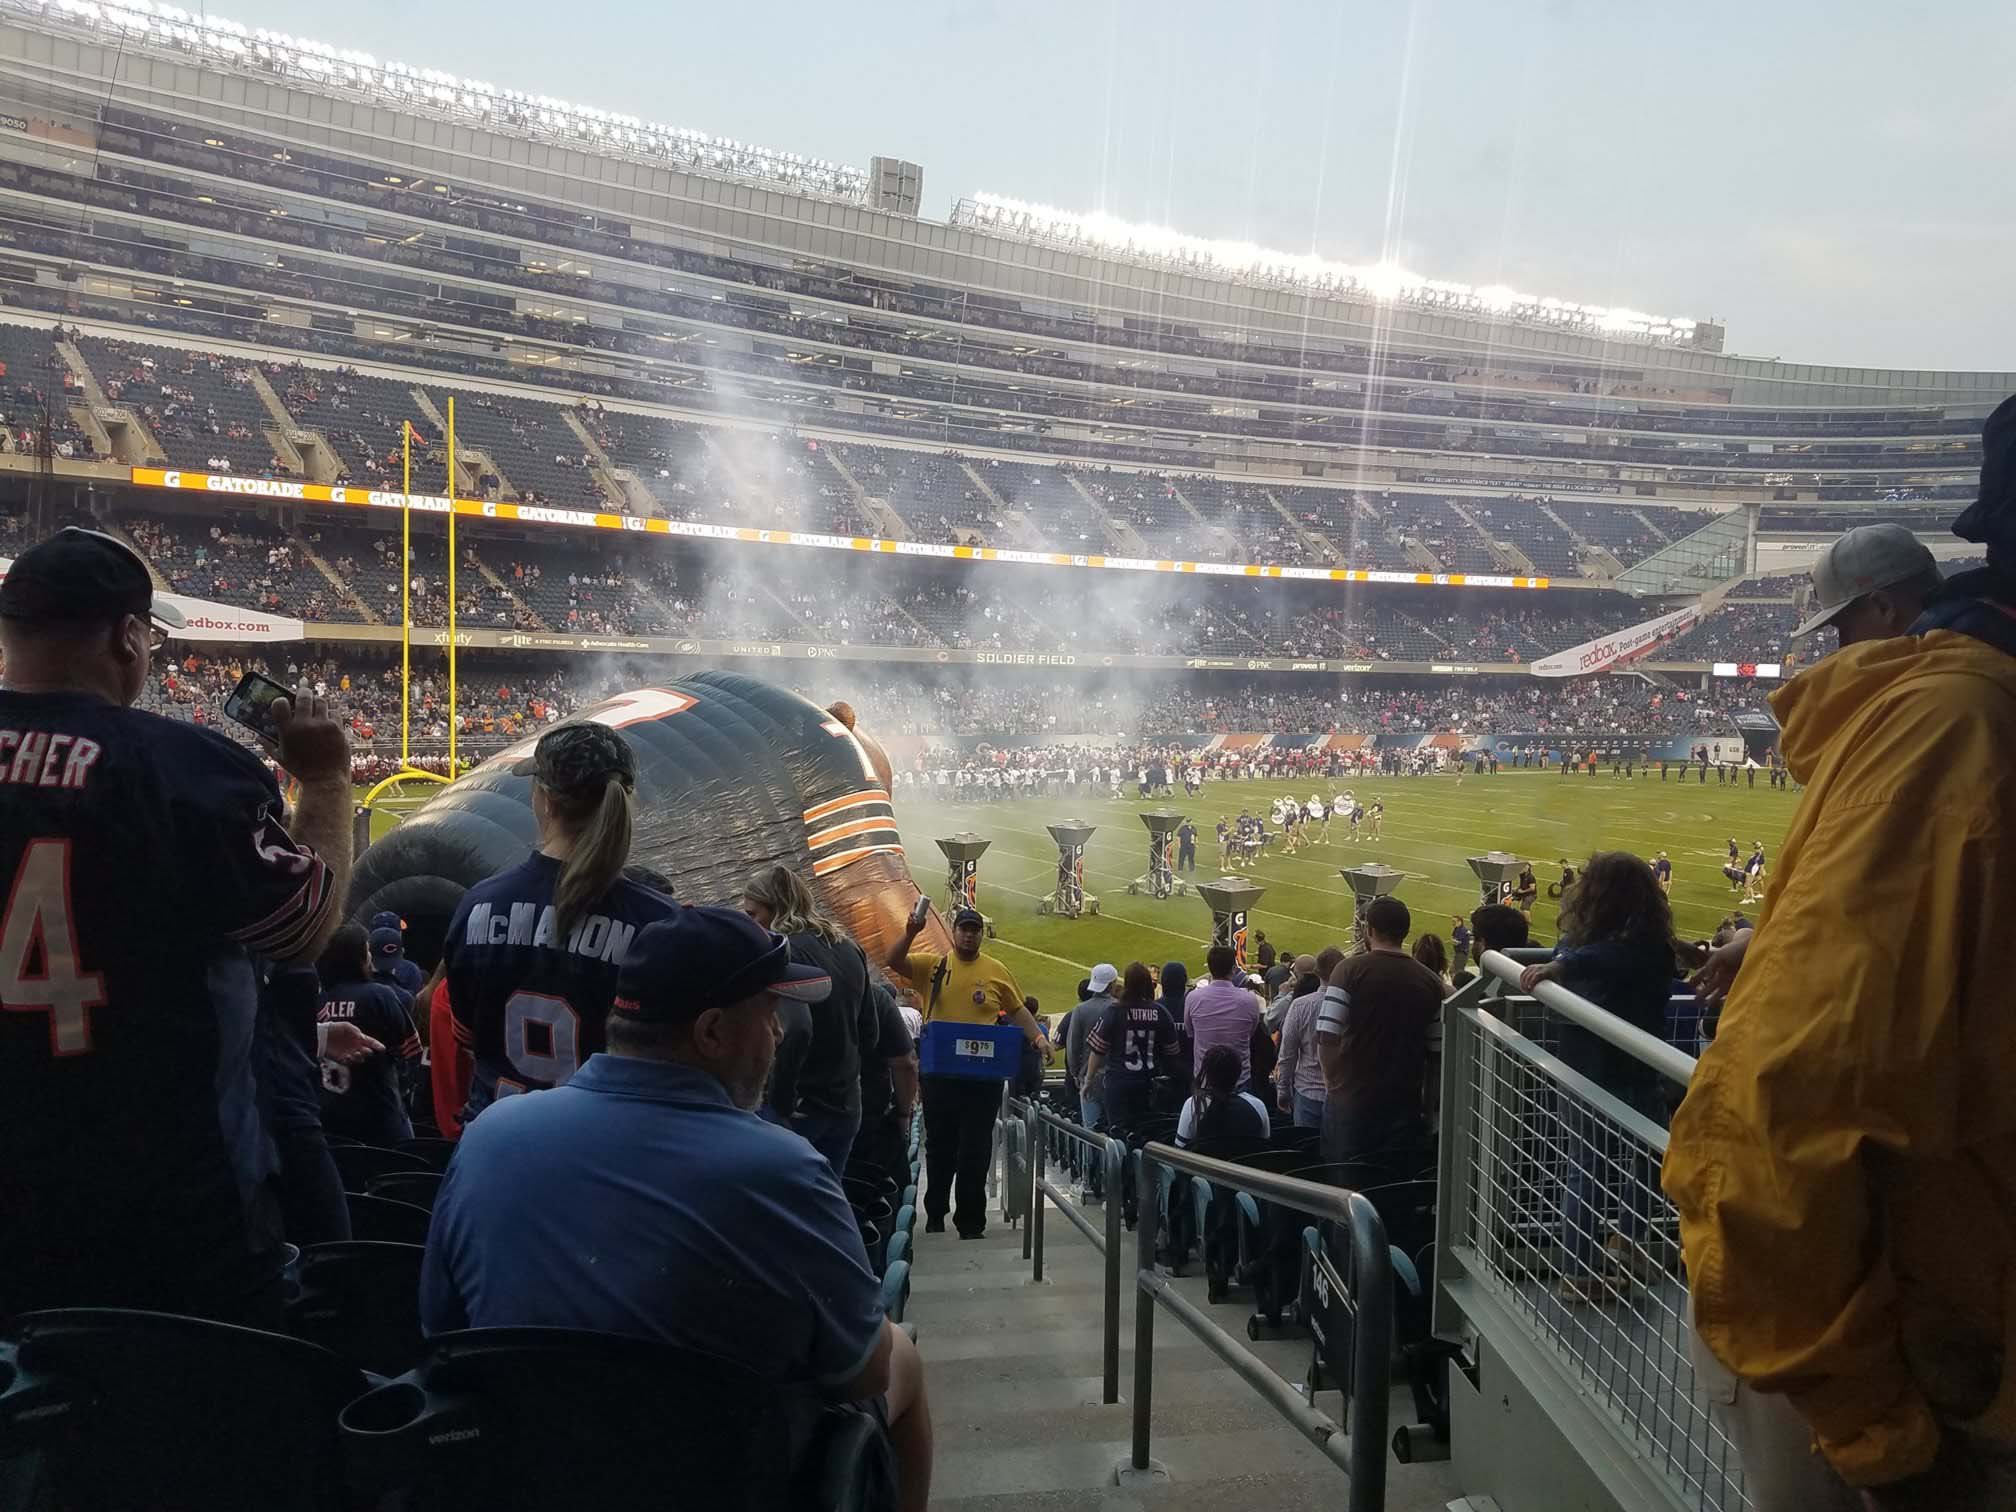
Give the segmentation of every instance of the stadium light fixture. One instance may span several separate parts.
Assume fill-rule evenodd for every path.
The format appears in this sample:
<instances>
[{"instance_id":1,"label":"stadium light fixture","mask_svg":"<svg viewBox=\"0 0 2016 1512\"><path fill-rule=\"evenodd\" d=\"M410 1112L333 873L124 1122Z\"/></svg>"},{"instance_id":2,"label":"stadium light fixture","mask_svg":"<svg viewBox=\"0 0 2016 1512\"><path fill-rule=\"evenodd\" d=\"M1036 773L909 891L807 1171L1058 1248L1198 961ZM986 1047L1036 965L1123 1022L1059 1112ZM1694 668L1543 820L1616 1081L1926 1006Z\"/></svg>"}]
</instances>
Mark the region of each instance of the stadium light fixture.
<instances>
[{"instance_id":1,"label":"stadium light fixture","mask_svg":"<svg viewBox=\"0 0 2016 1512\"><path fill-rule=\"evenodd\" d=\"M1034 244L1054 246L1189 272L1205 272L1237 281L1292 289L1322 297L1408 305L1465 315L1659 344L1683 344L1691 339L1698 323L1687 318L1659 316L1623 307L1602 307L1524 293L1499 284L1479 288L1458 282L1429 279L1387 261L1356 266L1307 254L1286 253L1249 243L1193 237L1164 227L1128 223L1102 212L1078 213L985 192L958 201L951 224Z\"/></svg>"},{"instance_id":2,"label":"stadium light fixture","mask_svg":"<svg viewBox=\"0 0 2016 1512\"><path fill-rule=\"evenodd\" d=\"M870 186L866 169L771 150L705 134L459 78L441 70L376 59L373 55L211 15L196 16L174 5L137 0L0 0L0 10L38 25L71 28L117 38L122 47L211 61L221 66L343 90L401 108L415 108L468 125L610 151L732 177L759 180L787 190L852 201L865 201Z\"/></svg>"}]
</instances>

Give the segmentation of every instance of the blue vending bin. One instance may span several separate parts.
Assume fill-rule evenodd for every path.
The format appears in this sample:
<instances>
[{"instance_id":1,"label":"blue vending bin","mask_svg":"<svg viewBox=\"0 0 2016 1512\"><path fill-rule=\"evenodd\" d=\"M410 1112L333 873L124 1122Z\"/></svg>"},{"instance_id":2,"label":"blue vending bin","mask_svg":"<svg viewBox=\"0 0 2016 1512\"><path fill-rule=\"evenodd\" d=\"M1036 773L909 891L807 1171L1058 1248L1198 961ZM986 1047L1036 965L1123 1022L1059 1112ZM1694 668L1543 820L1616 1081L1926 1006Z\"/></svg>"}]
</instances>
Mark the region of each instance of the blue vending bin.
<instances>
[{"instance_id":1,"label":"blue vending bin","mask_svg":"<svg viewBox=\"0 0 2016 1512\"><path fill-rule=\"evenodd\" d=\"M985 1080L1005 1081L1017 1075L1024 1036L1018 1027L934 1021L926 1024L920 1042L920 1073L925 1076L954 1076Z\"/></svg>"}]
</instances>

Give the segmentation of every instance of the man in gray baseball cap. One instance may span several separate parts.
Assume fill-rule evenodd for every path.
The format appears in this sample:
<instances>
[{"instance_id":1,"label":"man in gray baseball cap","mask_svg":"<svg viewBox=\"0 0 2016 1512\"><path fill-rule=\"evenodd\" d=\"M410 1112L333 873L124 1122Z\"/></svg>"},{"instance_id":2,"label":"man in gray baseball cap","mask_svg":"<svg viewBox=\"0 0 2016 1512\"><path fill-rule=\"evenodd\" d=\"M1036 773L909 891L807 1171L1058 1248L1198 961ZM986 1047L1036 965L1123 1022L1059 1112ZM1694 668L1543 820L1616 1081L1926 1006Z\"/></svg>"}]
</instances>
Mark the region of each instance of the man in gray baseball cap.
<instances>
[{"instance_id":1,"label":"man in gray baseball cap","mask_svg":"<svg viewBox=\"0 0 2016 1512\"><path fill-rule=\"evenodd\" d=\"M1830 544L1810 570L1816 598L1812 613L1794 630L1793 639L1804 639L1830 624L1836 626L1842 647L1904 634L1943 585L1938 565L1930 550L1905 527L1890 522L1852 528Z\"/></svg>"}]
</instances>

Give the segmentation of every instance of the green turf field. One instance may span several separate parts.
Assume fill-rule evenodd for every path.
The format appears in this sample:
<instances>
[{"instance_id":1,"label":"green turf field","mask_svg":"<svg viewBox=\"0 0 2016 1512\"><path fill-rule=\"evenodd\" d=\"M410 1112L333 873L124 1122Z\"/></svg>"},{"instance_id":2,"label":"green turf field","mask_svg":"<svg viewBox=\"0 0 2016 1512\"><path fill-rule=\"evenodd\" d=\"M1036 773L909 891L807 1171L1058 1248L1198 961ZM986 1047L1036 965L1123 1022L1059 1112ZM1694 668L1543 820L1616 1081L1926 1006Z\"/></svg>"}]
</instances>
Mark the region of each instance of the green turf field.
<instances>
[{"instance_id":1,"label":"green turf field","mask_svg":"<svg viewBox=\"0 0 2016 1512\"><path fill-rule=\"evenodd\" d=\"M1736 901L1720 870L1728 839L1763 841L1774 864L1798 794L1771 790L1760 775L1756 789L1643 777L1632 780L1505 770L1498 777L1357 778L1347 784L1362 803L1384 799L1384 841L1350 844L1343 823L1332 824L1330 840L1287 855L1274 849L1243 877L1268 889L1250 923L1274 944L1311 952L1347 938L1353 903L1339 869L1375 859L1409 874L1396 891L1413 913L1416 930L1449 935L1450 915L1476 907L1480 892L1463 858L1496 847L1531 859L1544 892L1533 913L1536 936L1552 941L1556 905L1543 895L1564 855L1577 864L1594 850L1622 848L1648 857L1665 848L1674 866L1672 903L1682 938L1705 938ZM1217 877L1214 826L1220 814L1265 813L1276 794L1310 795L1309 784L1241 782L1207 784L1201 798L1145 801L1055 797L975 805L905 805L898 814L913 876L942 905L946 867L932 837L968 830L993 841L979 867L980 902L999 933L990 948L1049 1013L1067 1008L1092 963L1181 959L1197 974L1209 936L1210 912L1195 895L1156 901L1126 894L1126 883L1146 870L1147 838L1137 812L1163 805L1191 815L1199 830L1197 877ZM1085 887L1102 903L1100 916L1069 920L1037 915L1036 904L1053 887L1056 851L1043 825L1071 817L1098 825L1086 852ZM1328 803L1337 784L1317 788Z\"/></svg>"}]
</instances>

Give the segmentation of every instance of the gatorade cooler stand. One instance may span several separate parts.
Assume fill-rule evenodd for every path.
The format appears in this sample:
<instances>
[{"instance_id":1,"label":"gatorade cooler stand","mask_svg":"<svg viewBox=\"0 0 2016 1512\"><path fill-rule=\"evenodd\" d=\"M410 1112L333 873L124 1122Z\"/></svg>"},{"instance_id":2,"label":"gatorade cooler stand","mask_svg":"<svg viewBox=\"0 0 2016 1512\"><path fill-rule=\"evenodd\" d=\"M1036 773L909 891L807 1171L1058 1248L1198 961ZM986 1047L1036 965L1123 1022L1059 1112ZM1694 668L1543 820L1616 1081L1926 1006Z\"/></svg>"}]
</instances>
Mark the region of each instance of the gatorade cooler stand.
<instances>
[{"instance_id":1,"label":"gatorade cooler stand","mask_svg":"<svg viewBox=\"0 0 2016 1512\"><path fill-rule=\"evenodd\" d=\"M939 838L935 842L948 860L946 911L948 915L963 907L978 909L977 895L977 867L979 859L991 844L990 840L969 832L962 832L954 836ZM983 914L986 936L995 937L994 923Z\"/></svg>"},{"instance_id":2,"label":"gatorade cooler stand","mask_svg":"<svg viewBox=\"0 0 2016 1512\"><path fill-rule=\"evenodd\" d=\"M1083 886L1084 852L1086 843L1097 828L1078 819L1047 824L1046 828L1058 847L1058 861L1054 891L1038 901L1038 913L1074 919L1086 914L1099 915L1099 898L1087 894Z\"/></svg>"},{"instance_id":3,"label":"gatorade cooler stand","mask_svg":"<svg viewBox=\"0 0 2016 1512\"><path fill-rule=\"evenodd\" d=\"M1149 870L1127 885L1129 895L1145 894L1157 900L1186 894L1189 884L1176 879L1173 863L1174 835L1186 818L1184 814L1165 808L1144 811L1139 816L1149 834Z\"/></svg>"},{"instance_id":4,"label":"gatorade cooler stand","mask_svg":"<svg viewBox=\"0 0 2016 1512\"><path fill-rule=\"evenodd\" d=\"M1234 951L1237 964L1243 970L1246 966L1246 941L1248 916L1265 892L1265 888L1240 879L1222 878L1214 882L1195 884L1194 890L1212 911L1213 921L1212 945L1230 945Z\"/></svg>"},{"instance_id":5,"label":"gatorade cooler stand","mask_svg":"<svg viewBox=\"0 0 2016 1512\"><path fill-rule=\"evenodd\" d=\"M1466 858L1469 866L1481 884L1481 903L1486 906L1505 902L1525 863L1519 856L1494 850L1483 855Z\"/></svg>"},{"instance_id":6,"label":"gatorade cooler stand","mask_svg":"<svg viewBox=\"0 0 2016 1512\"><path fill-rule=\"evenodd\" d=\"M1374 899L1394 893L1407 874L1377 862L1341 870L1340 874L1352 888L1354 896L1354 943L1362 948L1366 943L1365 918L1368 908Z\"/></svg>"}]
</instances>

